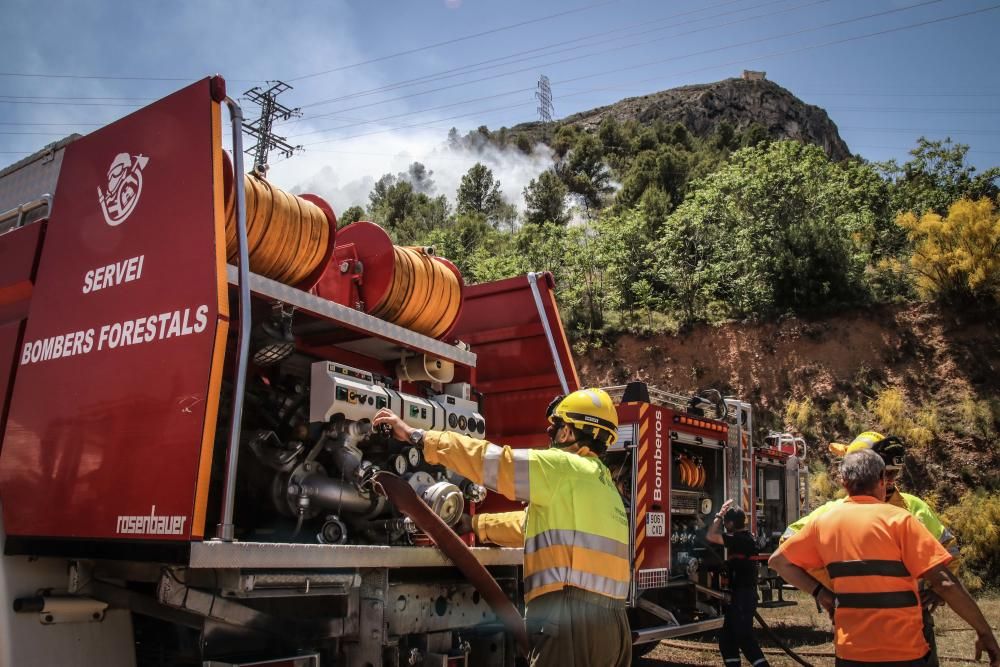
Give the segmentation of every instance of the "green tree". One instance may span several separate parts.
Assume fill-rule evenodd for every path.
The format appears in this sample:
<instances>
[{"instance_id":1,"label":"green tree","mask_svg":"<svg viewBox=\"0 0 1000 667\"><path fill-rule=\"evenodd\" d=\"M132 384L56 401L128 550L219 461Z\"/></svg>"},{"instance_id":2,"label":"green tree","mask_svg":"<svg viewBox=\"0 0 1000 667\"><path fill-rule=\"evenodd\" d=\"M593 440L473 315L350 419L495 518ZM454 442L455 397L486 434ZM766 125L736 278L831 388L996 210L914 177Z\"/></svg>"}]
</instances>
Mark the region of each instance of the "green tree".
<instances>
[{"instance_id":1,"label":"green tree","mask_svg":"<svg viewBox=\"0 0 1000 667\"><path fill-rule=\"evenodd\" d=\"M346 225L366 218L366 214L363 208L355 205L343 211L338 219L338 226L346 226Z\"/></svg>"},{"instance_id":2,"label":"green tree","mask_svg":"<svg viewBox=\"0 0 1000 667\"><path fill-rule=\"evenodd\" d=\"M540 174L537 179L532 179L523 191L526 205L525 221L533 225L538 225L549 222L564 226L569 220L565 201L568 194L567 188L555 173L551 170L546 170Z\"/></svg>"},{"instance_id":3,"label":"green tree","mask_svg":"<svg viewBox=\"0 0 1000 667\"><path fill-rule=\"evenodd\" d=\"M944 216L952 203L962 198L976 200L985 197L995 200L1000 192L997 183L1000 178L1000 167L994 167L978 175L974 166L966 164L966 157L969 149L967 145L952 142L949 137L940 142L921 137L916 148L910 151L912 159L901 165L891 160L879 165L886 177L891 182L892 208L894 213L912 211L918 216L930 211Z\"/></svg>"},{"instance_id":4,"label":"green tree","mask_svg":"<svg viewBox=\"0 0 1000 667\"><path fill-rule=\"evenodd\" d=\"M455 263L465 277L474 275L474 258L477 252L497 252L502 242L502 235L493 228L482 216L474 214L458 214L451 225L433 230L421 240L421 244L433 246L438 254Z\"/></svg>"},{"instance_id":5,"label":"green tree","mask_svg":"<svg viewBox=\"0 0 1000 667\"><path fill-rule=\"evenodd\" d=\"M683 150L671 145L661 145L657 151L644 151L634 159L624 177L621 190L617 194L616 203L622 208L631 208L638 204L646 191L651 188L656 188L668 195L674 207L682 200L686 187L689 170L688 156Z\"/></svg>"},{"instance_id":6,"label":"green tree","mask_svg":"<svg viewBox=\"0 0 1000 667\"><path fill-rule=\"evenodd\" d=\"M595 224L597 233L593 247L594 253L603 269L609 305L617 307L622 314L633 315L639 296L633 288L642 280L648 285L653 257L650 251L651 226L650 219L640 206L618 214L604 213ZM644 295L648 304L652 302L652 295Z\"/></svg>"},{"instance_id":7,"label":"green tree","mask_svg":"<svg viewBox=\"0 0 1000 667\"><path fill-rule=\"evenodd\" d=\"M492 171L484 165L477 162L462 178L457 194L457 213L462 214L478 214L489 220L495 219L495 215L504 201L500 189L501 185L499 181L494 179Z\"/></svg>"},{"instance_id":8,"label":"green tree","mask_svg":"<svg viewBox=\"0 0 1000 667\"><path fill-rule=\"evenodd\" d=\"M723 168L703 180L668 220L656 245L664 297L685 308L686 318L765 314L859 302L865 298L863 275L870 254L864 239L871 237L877 200L864 189L871 185L856 171L857 165L832 164L820 147L788 141L737 151Z\"/></svg>"},{"instance_id":9,"label":"green tree","mask_svg":"<svg viewBox=\"0 0 1000 667\"><path fill-rule=\"evenodd\" d=\"M606 196L613 191L610 171L604 162L602 146L597 138L588 134L579 137L565 159L556 165L556 172L566 185L569 192L579 197L588 211L600 208Z\"/></svg>"},{"instance_id":10,"label":"green tree","mask_svg":"<svg viewBox=\"0 0 1000 667\"><path fill-rule=\"evenodd\" d=\"M410 243L434 229L444 227L450 214L448 203L444 196L432 198L423 193L416 192L412 183L387 174L378 180L369 196L370 205L369 210L372 220L387 230L397 243Z\"/></svg>"}]
</instances>

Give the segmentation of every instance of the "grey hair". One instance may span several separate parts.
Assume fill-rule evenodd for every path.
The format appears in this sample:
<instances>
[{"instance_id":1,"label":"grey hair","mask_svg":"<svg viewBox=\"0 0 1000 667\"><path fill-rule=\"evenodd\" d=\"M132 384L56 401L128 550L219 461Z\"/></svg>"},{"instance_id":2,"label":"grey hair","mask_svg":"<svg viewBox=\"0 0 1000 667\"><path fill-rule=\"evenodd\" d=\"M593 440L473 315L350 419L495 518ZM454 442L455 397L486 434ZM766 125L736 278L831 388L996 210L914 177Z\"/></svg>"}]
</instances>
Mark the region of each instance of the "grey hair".
<instances>
[{"instance_id":1,"label":"grey hair","mask_svg":"<svg viewBox=\"0 0 1000 667\"><path fill-rule=\"evenodd\" d=\"M847 455L842 462L840 469L841 481L850 495L871 495L882 478L885 467L883 458L870 449L864 449Z\"/></svg>"}]
</instances>

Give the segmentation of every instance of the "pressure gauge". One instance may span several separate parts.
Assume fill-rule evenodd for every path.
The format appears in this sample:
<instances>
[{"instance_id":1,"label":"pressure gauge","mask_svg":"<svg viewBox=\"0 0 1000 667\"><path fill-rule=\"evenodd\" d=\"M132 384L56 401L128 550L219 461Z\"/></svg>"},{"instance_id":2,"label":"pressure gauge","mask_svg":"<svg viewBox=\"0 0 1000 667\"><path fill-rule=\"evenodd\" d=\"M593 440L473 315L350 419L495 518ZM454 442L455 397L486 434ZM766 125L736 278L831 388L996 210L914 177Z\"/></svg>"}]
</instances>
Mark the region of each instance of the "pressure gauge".
<instances>
[{"instance_id":1,"label":"pressure gauge","mask_svg":"<svg viewBox=\"0 0 1000 667\"><path fill-rule=\"evenodd\" d=\"M421 453L419 449L414 447L407 450L406 455L410 465L415 468L421 464L422 458Z\"/></svg>"},{"instance_id":2,"label":"pressure gauge","mask_svg":"<svg viewBox=\"0 0 1000 667\"><path fill-rule=\"evenodd\" d=\"M393 467L395 471L398 475L404 474L407 470L407 457L402 454L399 454L394 458L393 463Z\"/></svg>"}]
</instances>

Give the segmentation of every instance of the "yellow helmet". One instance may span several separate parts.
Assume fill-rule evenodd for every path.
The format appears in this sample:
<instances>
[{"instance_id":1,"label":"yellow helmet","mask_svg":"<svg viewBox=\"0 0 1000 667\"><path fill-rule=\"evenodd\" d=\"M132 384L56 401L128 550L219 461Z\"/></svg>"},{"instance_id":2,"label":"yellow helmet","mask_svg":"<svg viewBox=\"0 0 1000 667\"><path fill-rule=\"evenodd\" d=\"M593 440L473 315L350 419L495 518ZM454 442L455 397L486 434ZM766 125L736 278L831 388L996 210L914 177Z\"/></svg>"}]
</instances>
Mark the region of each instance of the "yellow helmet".
<instances>
[{"instance_id":1,"label":"yellow helmet","mask_svg":"<svg viewBox=\"0 0 1000 667\"><path fill-rule=\"evenodd\" d=\"M848 444L836 443L830 443L829 447L831 452L841 456L858 451L862 449L874 447L875 443L885 440L885 436L875 431L867 431L855 437L852 442Z\"/></svg>"},{"instance_id":2,"label":"yellow helmet","mask_svg":"<svg viewBox=\"0 0 1000 667\"><path fill-rule=\"evenodd\" d=\"M871 449L882 457L887 469L894 469L898 470L903 467L906 453L906 445L901 438L894 436L885 436L880 433L872 431L867 431L855 437L850 444L846 445L839 443L830 443L830 451L842 456L865 449Z\"/></svg>"},{"instance_id":3,"label":"yellow helmet","mask_svg":"<svg viewBox=\"0 0 1000 667\"><path fill-rule=\"evenodd\" d=\"M561 399L547 413L548 421L553 424L558 420L591 435L598 441L610 446L616 442L618 424L617 411L609 395L601 389L583 389L572 392Z\"/></svg>"}]
</instances>

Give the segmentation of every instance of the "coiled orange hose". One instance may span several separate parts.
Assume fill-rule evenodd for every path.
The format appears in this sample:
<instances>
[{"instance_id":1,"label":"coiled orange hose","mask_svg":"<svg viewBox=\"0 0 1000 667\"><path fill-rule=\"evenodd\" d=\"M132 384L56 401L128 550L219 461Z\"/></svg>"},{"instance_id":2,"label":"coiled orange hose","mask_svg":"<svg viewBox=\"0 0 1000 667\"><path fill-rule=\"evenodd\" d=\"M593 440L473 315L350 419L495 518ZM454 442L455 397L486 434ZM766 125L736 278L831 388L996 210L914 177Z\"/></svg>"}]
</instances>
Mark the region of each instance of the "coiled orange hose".
<instances>
[{"instance_id":1,"label":"coiled orange hose","mask_svg":"<svg viewBox=\"0 0 1000 667\"><path fill-rule=\"evenodd\" d=\"M394 246L394 282L381 302L369 312L373 315L434 338L444 335L451 327L458 315L461 304L462 288L458 277L448 266L432 257L432 252L428 249Z\"/></svg>"},{"instance_id":2,"label":"coiled orange hose","mask_svg":"<svg viewBox=\"0 0 1000 667\"><path fill-rule=\"evenodd\" d=\"M244 176L246 198L249 268L253 272L289 285L296 285L314 271L325 256L329 242L329 226L326 216L316 204L272 186L267 180L248 174ZM235 217L235 198L230 191L226 201L226 248L229 261L234 262L238 253Z\"/></svg>"}]
</instances>

